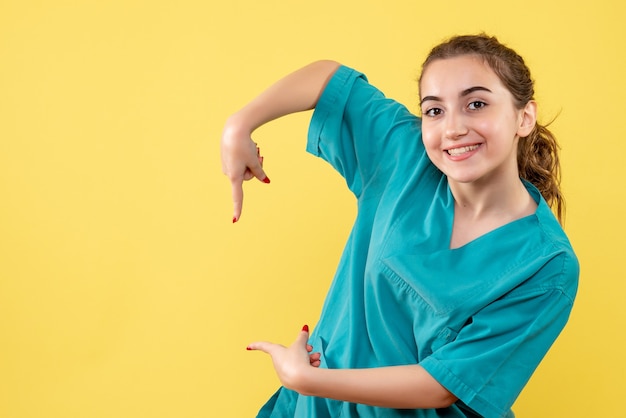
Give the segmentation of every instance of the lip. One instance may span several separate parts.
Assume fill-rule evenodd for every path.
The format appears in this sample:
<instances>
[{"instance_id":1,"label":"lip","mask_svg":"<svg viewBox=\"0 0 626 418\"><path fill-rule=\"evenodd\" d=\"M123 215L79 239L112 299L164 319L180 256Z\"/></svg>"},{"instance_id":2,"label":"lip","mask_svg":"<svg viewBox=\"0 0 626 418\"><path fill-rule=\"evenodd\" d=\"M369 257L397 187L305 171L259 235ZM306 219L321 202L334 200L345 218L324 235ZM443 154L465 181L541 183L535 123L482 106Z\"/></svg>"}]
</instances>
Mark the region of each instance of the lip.
<instances>
[{"instance_id":1,"label":"lip","mask_svg":"<svg viewBox=\"0 0 626 418\"><path fill-rule=\"evenodd\" d=\"M456 161L461 161L471 157L475 154L481 149L482 143L469 143L467 144L455 144L455 146L446 148L443 151L447 157L451 160ZM468 151L458 155L452 155L447 151L451 150L468 147L473 147L477 147L475 149Z\"/></svg>"}]
</instances>

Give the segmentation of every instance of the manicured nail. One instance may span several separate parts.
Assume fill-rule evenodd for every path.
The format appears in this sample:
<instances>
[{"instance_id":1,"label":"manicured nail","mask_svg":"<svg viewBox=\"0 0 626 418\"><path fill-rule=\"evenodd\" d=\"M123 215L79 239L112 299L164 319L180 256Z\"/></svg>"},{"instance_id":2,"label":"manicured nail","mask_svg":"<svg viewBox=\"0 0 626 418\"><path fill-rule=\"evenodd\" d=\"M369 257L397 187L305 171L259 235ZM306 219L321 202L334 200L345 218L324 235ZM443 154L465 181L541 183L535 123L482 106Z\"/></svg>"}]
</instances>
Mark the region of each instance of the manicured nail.
<instances>
[{"instance_id":1,"label":"manicured nail","mask_svg":"<svg viewBox=\"0 0 626 418\"><path fill-rule=\"evenodd\" d=\"M266 176L262 181L267 184L271 183L270 182L270 181L269 177Z\"/></svg>"},{"instance_id":2,"label":"manicured nail","mask_svg":"<svg viewBox=\"0 0 626 418\"><path fill-rule=\"evenodd\" d=\"M249 351L253 349L249 346L247 346L246 349L247 350Z\"/></svg>"},{"instance_id":3,"label":"manicured nail","mask_svg":"<svg viewBox=\"0 0 626 418\"><path fill-rule=\"evenodd\" d=\"M302 331L309 333L307 332L309 332L309 328L308 325L304 325L302 329Z\"/></svg>"},{"instance_id":4,"label":"manicured nail","mask_svg":"<svg viewBox=\"0 0 626 418\"><path fill-rule=\"evenodd\" d=\"M236 223L238 221L237 217L233 217L232 219L232 223Z\"/></svg>"}]
</instances>

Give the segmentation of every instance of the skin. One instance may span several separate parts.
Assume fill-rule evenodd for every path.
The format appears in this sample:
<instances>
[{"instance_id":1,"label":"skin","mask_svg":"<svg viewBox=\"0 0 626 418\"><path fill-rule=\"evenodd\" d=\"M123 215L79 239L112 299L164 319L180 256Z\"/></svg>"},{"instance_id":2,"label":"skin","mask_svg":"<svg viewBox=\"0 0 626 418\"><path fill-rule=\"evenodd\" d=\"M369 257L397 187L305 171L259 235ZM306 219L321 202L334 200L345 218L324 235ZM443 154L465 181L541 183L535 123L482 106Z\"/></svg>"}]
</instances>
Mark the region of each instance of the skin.
<instances>
[{"instance_id":1,"label":"skin","mask_svg":"<svg viewBox=\"0 0 626 418\"><path fill-rule=\"evenodd\" d=\"M457 247L496 227L534 212L534 203L518 178L515 157L518 137L528 135L535 123L536 107L533 101L520 110L514 107L512 97L490 68L473 55L432 62L423 74L421 83L424 141L429 157L448 177L455 200L455 218L450 246ZM247 349L261 351L270 355L277 375L283 385L304 395L322 397L383 407L415 409L422 408L446 408L458 399L417 364L411 365L362 369L319 369L320 357L308 343L308 329L303 329L290 346L261 341L250 344ZM240 219L243 202L243 182L254 178L269 183L262 166L263 158L251 137L254 130L265 123L284 115L314 108L326 84L340 64L332 61L318 61L281 79L228 119L222 137L221 146L223 171L231 183L234 209L233 220ZM478 149L456 156L449 155L448 150L468 145L478 145Z\"/></svg>"},{"instance_id":2,"label":"skin","mask_svg":"<svg viewBox=\"0 0 626 418\"><path fill-rule=\"evenodd\" d=\"M313 109L329 79L340 65L333 61L317 61L283 78L267 89L228 119L223 132L221 142L221 156L223 173L228 177L231 184L233 205L233 222L238 221L241 216L243 204L243 182L255 178L269 184L269 179L262 167L263 159L256 144L251 138L252 133L259 127L264 124L285 115L302 111Z\"/></svg>"},{"instance_id":3,"label":"skin","mask_svg":"<svg viewBox=\"0 0 626 418\"><path fill-rule=\"evenodd\" d=\"M303 395L330 398L350 402L384 407L412 409L425 408L443 408L449 406L458 399L443 387L419 365L414 365L359 369L319 369L319 353L309 354L307 342L310 333L303 329L290 347L268 342L256 342L249 345L248 350L258 350L269 354L282 385Z\"/></svg>"},{"instance_id":4,"label":"skin","mask_svg":"<svg viewBox=\"0 0 626 418\"><path fill-rule=\"evenodd\" d=\"M458 399L442 386L419 365L412 365L366 369L319 369L319 353L312 353L313 348L307 344L308 331L302 330L293 344L288 347L268 342L256 342L249 345L247 349L263 351L271 356L277 375L284 386L302 394L385 407L404 408L443 408L451 405ZM335 61L318 61L288 75L275 83L228 119L222 135L221 144L222 170L231 183L233 203L233 220L240 219L243 203L243 182L255 178L263 182L267 176L262 166L263 158L251 137L255 129L272 120L285 115L314 108L327 83L339 66Z\"/></svg>"},{"instance_id":5,"label":"skin","mask_svg":"<svg viewBox=\"0 0 626 418\"><path fill-rule=\"evenodd\" d=\"M513 97L490 67L478 56L466 55L459 57L433 61L424 71L420 84L423 140L429 158L447 177L455 202L455 220L450 244L451 248L459 247L487 232L521 217L533 214L537 206L520 180L517 164L517 148L520 137L527 136L536 124L536 103L532 100L521 109L515 107Z\"/></svg>"}]
</instances>

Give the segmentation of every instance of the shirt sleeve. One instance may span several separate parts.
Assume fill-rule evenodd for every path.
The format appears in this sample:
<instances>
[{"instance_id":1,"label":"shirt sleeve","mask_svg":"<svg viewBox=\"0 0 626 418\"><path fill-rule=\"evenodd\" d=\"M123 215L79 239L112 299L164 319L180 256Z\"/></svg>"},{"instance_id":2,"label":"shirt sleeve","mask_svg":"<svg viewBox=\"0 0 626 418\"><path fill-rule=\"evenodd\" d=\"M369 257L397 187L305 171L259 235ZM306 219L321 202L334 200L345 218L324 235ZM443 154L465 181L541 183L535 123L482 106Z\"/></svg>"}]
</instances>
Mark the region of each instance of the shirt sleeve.
<instances>
[{"instance_id":1,"label":"shirt sleeve","mask_svg":"<svg viewBox=\"0 0 626 418\"><path fill-rule=\"evenodd\" d=\"M402 159L407 162L407 152L414 152L423 158L425 154L422 146L420 120L408 111L405 106L385 96L380 90L368 83L367 79L363 74L342 65L330 80L320 98L313 114L308 133L307 151L329 162L345 179L350 190L358 197L367 183L379 173L385 173Z\"/></svg>"},{"instance_id":2,"label":"shirt sleeve","mask_svg":"<svg viewBox=\"0 0 626 418\"><path fill-rule=\"evenodd\" d=\"M502 298L493 302L474 315L460 331L449 330L441 335L440 347L420 363L431 375L465 404L484 417L501 417L505 415L567 322L572 308L575 288L537 286L521 286ZM542 269L531 281L535 283L577 283L573 278L578 276L577 260L566 257L558 257Z\"/></svg>"}]
</instances>

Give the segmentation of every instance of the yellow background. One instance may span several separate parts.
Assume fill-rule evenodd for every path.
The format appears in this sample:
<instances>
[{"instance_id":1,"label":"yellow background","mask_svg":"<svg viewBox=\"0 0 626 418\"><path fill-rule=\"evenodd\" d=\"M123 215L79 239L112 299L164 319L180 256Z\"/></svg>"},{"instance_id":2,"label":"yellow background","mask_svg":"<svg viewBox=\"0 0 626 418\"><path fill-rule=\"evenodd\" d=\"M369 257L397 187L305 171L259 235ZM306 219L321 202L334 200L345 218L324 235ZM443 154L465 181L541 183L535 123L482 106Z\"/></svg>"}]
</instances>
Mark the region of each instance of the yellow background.
<instances>
[{"instance_id":1,"label":"yellow background","mask_svg":"<svg viewBox=\"0 0 626 418\"><path fill-rule=\"evenodd\" d=\"M543 121L559 115L552 128L561 140L565 190L569 205L566 229L583 265L579 293L572 320L514 407L519 417L625 417L626 373L624 360L626 272L623 254L626 164L624 154L626 81L624 5L614 0L583 2L529 0L522 2L491 0L480 2L231 0L227 1L182 0L40 1L0 0L0 418L251 417L278 384L268 357L244 350L248 342L262 338L290 344L304 322L314 326L354 214L354 203L340 178L326 164L303 152L309 114L296 115L260 129L254 139L260 143L271 184L247 183L243 218L232 226L229 184L220 169L218 144L224 119L277 78L315 59L332 58L364 71L384 92L416 110L416 78L428 48L451 34L482 31L497 35L525 57L534 73Z\"/></svg>"}]
</instances>

